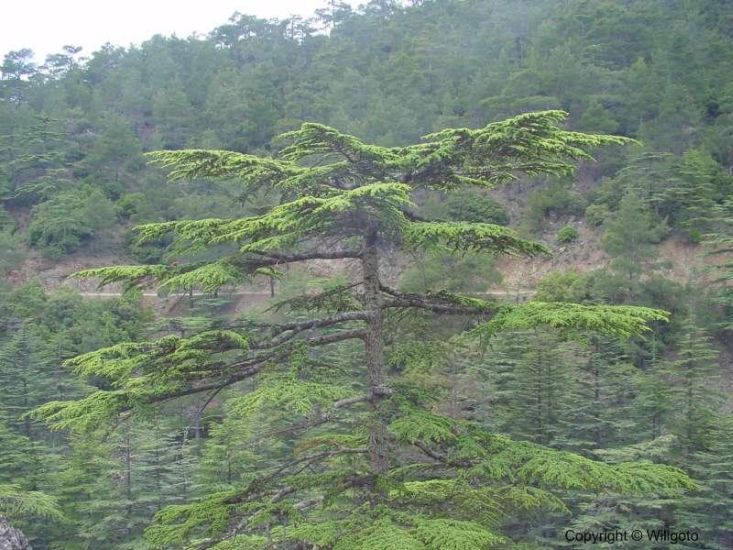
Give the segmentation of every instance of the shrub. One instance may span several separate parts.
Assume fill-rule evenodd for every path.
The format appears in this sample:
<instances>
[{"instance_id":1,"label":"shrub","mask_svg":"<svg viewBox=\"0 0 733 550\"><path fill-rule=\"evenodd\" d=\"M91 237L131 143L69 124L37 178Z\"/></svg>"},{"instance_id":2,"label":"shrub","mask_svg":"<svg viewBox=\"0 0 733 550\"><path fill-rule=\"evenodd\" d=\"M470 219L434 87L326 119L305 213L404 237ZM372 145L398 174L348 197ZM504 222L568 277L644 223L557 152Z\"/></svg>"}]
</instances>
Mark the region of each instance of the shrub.
<instances>
[{"instance_id":1,"label":"shrub","mask_svg":"<svg viewBox=\"0 0 733 550\"><path fill-rule=\"evenodd\" d=\"M578 193L570 189L563 182L555 182L548 188L538 190L531 194L528 200L528 208L526 221L529 225L530 230L536 231L541 228L544 219L550 216L577 216L582 214L584 210L585 204L583 197Z\"/></svg>"},{"instance_id":2,"label":"shrub","mask_svg":"<svg viewBox=\"0 0 733 550\"><path fill-rule=\"evenodd\" d=\"M119 217L126 220L139 211L141 205L143 205L146 201L146 196L142 193L124 193L116 203L117 212Z\"/></svg>"},{"instance_id":3,"label":"shrub","mask_svg":"<svg viewBox=\"0 0 733 550\"><path fill-rule=\"evenodd\" d=\"M447 209L447 214L450 219L463 221L483 223L492 223L500 225L507 225L509 222L509 216L504 206L486 194L473 190L463 190L459 193L453 193L448 196L445 201L445 205Z\"/></svg>"},{"instance_id":4,"label":"shrub","mask_svg":"<svg viewBox=\"0 0 733 550\"><path fill-rule=\"evenodd\" d=\"M583 274L573 271L551 273L541 279L538 284L535 299L539 301L554 302L573 302L580 303L590 299L590 289L591 279L587 274Z\"/></svg>"},{"instance_id":5,"label":"shrub","mask_svg":"<svg viewBox=\"0 0 733 550\"><path fill-rule=\"evenodd\" d=\"M31 244L40 248L44 255L54 258L58 258L78 248L83 242L101 234L105 228L109 228L116 220L115 209L112 202L98 189L85 187L63 192L33 208L32 220L29 226L29 238Z\"/></svg>"},{"instance_id":6,"label":"shrub","mask_svg":"<svg viewBox=\"0 0 733 550\"><path fill-rule=\"evenodd\" d=\"M563 243L568 243L577 240L579 234L576 228L570 225L566 225L559 230L556 236L558 242Z\"/></svg>"},{"instance_id":7,"label":"shrub","mask_svg":"<svg viewBox=\"0 0 733 550\"><path fill-rule=\"evenodd\" d=\"M610 211L604 204L590 204L585 211L585 220L592 226L599 227L610 217Z\"/></svg>"}]
</instances>

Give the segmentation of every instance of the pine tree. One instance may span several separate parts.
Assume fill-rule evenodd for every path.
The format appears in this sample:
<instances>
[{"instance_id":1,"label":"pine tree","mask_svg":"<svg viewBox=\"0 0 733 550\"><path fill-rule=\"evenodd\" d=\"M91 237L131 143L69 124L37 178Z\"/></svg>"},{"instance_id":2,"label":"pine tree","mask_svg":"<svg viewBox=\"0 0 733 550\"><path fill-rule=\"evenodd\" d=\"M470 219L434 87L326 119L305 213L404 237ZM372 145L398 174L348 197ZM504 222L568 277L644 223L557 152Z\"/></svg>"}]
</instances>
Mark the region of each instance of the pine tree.
<instances>
[{"instance_id":1,"label":"pine tree","mask_svg":"<svg viewBox=\"0 0 733 550\"><path fill-rule=\"evenodd\" d=\"M733 546L733 518L731 518L730 510L733 503L733 419L729 416L717 417L708 448L695 454L694 458L688 466L690 472L700 483L701 489L685 498L677 515L680 522L691 528L695 528L706 534L706 548L722 550Z\"/></svg>"},{"instance_id":2,"label":"pine tree","mask_svg":"<svg viewBox=\"0 0 733 550\"><path fill-rule=\"evenodd\" d=\"M108 442L100 441L104 436L97 434L72 435L60 467L50 475L50 485L66 517L66 521L55 529L47 529L47 536L51 539L48 546L54 548L73 550L84 550L115 545L122 539L123 521L123 500L118 481L119 463L114 459L111 446Z\"/></svg>"},{"instance_id":3,"label":"pine tree","mask_svg":"<svg viewBox=\"0 0 733 550\"><path fill-rule=\"evenodd\" d=\"M46 427L25 415L54 395L51 365L35 326L23 326L21 321L18 329L0 348L0 380L4 391L0 399L0 469L0 482L14 484L27 491L39 491L48 489L48 475L57 459L48 446ZM27 535L33 540L35 533L27 530Z\"/></svg>"},{"instance_id":4,"label":"pine tree","mask_svg":"<svg viewBox=\"0 0 733 550\"><path fill-rule=\"evenodd\" d=\"M637 194L632 191L626 193L622 198L616 218L607 225L603 240L604 247L613 258L611 266L625 276L630 284L638 279L646 264L651 263L655 254L653 244L659 241L665 230L664 226L655 222L647 209Z\"/></svg>"},{"instance_id":5,"label":"pine tree","mask_svg":"<svg viewBox=\"0 0 733 550\"><path fill-rule=\"evenodd\" d=\"M35 326L25 327L21 326L0 349L0 379L5 390L0 398L0 412L2 419L28 438L33 439L37 435L33 420L23 416L53 395L52 387L51 366L42 342Z\"/></svg>"},{"instance_id":6,"label":"pine tree","mask_svg":"<svg viewBox=\"0 0 733 550\"><path fill-rule=\"evenodd\" d=\"M196 393L217 392L250 379L257 384L231 399L237 414L254 422L259 413L287 415L298 425L297 434L276 464L266 463L236 487L207 494L196 502L164 508L146 533L153 546L180 546L193 539L206 548L283 546L288 541L333 548L477 548L507 540L498 530L502 517L516 510L563 507L558 495L573 489L643 493L689 487L690 481L680 470L643 461L610 465L529 442L518 442L440 413L430 392L404 383L387 363L396 336L384 329L401 315L466 316L471 335L485 339L502 330L525 330L540 326L562 330L591 330L624 336L643 332L648 321L665 319L664 312L641 307L532 302L513 306L447 292L413 294L391 288L379 277L390 249L423 250L446 245L454 250L532 256L548 252L543 245L522 239L509 228L487 223L431 220L421 217L413 200L414 191L505 184L522 175L565 175L596 146L625 143L625 139L568 132L558 127L567 115L557 110L523 115L478 129L448 129L427 136L422 144L404 147L376 147L322 125L309 123L280 137L287 145L273 158L223 151L194 150L153 153L152 159L170 171L171 179L238 178L246 192L268 187L280 193L282 202L263 215L237 219L209 219L148 224L137 228L142 241L173 234L172 253L183 255L197 249L216 249L223 254L216 259L197 263L100 268L80 274L134 286L156 281L164 289L198 288L211 292L258 275L271 276L283 265L312 260L353 260L361 269L353 282L291 300L280 307L306 313L293 320L249 320L183 337L168 335L152 341L121 344L79 356L68 362L77 373L106 379L108 386L78 401L47 403L35 413L56 428L93 428L126 412L143 413L159 402ZM348 350L355 341L363 351L347 382L321 352L327 346Z\"/></svg>"},{"instance_id":7,"label":"pine tree","mask_svg":"<svg viewBox=\"0 0 733 550\"><path fill-rule=\"evenodd\" d=\"M638 371L624 355L617 339L595 335L589 335L587 352L579 354L583 358L578 364L573 377L577 381L572 403L565 404L572 412L566 420L564 448L576 451L590 451L634 443L634 436L637 426L631 411L640 386L640 377Z\"/></svg>"},{"instance_id":8,"label":"pine tree","mask_svg":"<svg viewBox=\"0 0 733 550\"><path fill-rule=\"evenodd\" d=\"M714 301L719 304L722 310L718 328L727 331L733 330L733 286L731 282L733 278L733 199L728 198L721 204L716 206L703 221L713 226L712 231L706 235L704 241L708 251L708 268L714 275L712 288Z\"/></svg>"},{"instance_id":9,"label":"pine tree","mask_svg":"<svg viewBox=\"0 0 733 550\"><path fill-rule=\"evenodd\" d=\"M491 394L502 399L496 401L491 408L490 424L501 432L516 438L545 445L558 446L558 439L563 440L567 438L565 429L571 414L576 382L576 366L571 353L572 346L562 342L556 335L542 330L512 332L498 335L492 343L492 350L489 354L488 367L495 376Z\"/></svg>"},{"instance_id":10,"label":"pine tree","mask_svg":"<svg viewBox=\"0 0 733 550\"><path fill-rule=\"evenodd\" d=\"M607 460L618 461L644 457L648 458L665 457L689 473L698 482L700 489L678 499L663 497L619 498L596 501L592 507L586 509L586 520L618 526L632 523L639 528L663 528L670 525L684 525L688 529L707 534L701 546L694 542L690 547L715 548L717 543L708 533L716 531L720 541L731 535L722 516L715 523L709 522L708 511L713 508L720 514L724 506L712 505L718 498L722 503L727 500L725 477L719 478L721 470L730 465L721 437L724 433L724 418L720 413L724 398L717 389L720 384L720 372L716 361L717 354L705 332L688 318L681 323L674 356L671 360L652 361L652 371L645 373L648 382L660 387L642 392L636 409L647 414L641 420L639 434L653 437L633 442L624 447L600 450L596 453ZM719 486L713 479L722 481Z\"/></svg>"},{"instance_id":11,"label":"pine tree","mask_svg":"<svg viewBox=\"0 0 733 550\"><path fill-rule=\"evenodd\" d=\"M687 460L695 453L708 449L713 441L712 434L717 423L718 412L725 401L720 389L721 377L720 367L717 362L718 353L712 345L706 332L697 326L692 319L686 319L682 324L677 344L678 348L675 359L666 365L668 383L673 389L670 400L671 405L669 426L678 439L683 460Z\"/></svg>"}]
</instances>

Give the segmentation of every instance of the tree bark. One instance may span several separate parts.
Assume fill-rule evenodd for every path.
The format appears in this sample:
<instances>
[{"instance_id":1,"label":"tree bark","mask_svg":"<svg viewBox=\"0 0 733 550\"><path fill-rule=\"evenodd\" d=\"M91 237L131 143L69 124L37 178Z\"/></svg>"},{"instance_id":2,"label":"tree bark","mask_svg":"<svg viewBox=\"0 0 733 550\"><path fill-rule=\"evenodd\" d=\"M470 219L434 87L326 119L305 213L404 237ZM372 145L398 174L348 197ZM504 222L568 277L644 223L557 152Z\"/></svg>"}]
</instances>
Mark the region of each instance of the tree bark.
<instances>
[{"instance_id":1,"label":"tree bark","mask_svg":"<svg viewBox=\"0 0 733 550\"><path fill-rule=\"evenodd\" d=\"M369 427L369 455L372 474L378 476L387 472L389 465L387 430L381 410L382 401L390 394L386 386L382 332L382 300L379 276L379 256L377 246L377 230L372 230L365 236L362 257L362 263L365 307L367 316L364 346L369 388L369 401L372 409Z\"/></svg>"}]
</instances>

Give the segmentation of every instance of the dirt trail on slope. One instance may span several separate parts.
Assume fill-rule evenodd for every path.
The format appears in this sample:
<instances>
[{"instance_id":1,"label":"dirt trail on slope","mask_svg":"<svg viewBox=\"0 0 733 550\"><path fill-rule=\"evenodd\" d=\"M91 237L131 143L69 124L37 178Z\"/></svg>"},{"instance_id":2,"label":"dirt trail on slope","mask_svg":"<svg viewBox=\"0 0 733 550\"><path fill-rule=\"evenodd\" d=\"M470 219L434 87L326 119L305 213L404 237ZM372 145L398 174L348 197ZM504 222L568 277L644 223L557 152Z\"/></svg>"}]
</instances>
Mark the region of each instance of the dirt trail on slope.
<instances>
[{"instance_id":1,"label":"dirt trail on slope","mask_svg":"<svg viewBox=\"0 0 733 550\"><path fill-rule=\"evenodd\" d=\"M572 270L583 273L606 267L611 259L603 250L599 230L587 227L586 223L578 222L573 224L579 232L579 238L576 242L565 244L554 242L554 231L550 228L543 237L553 250L551 257L529 259L513 257L502 257L497 259L496 266L503 278L501 283L487 289L484 295L523 301L533 296L539 281L551 272ZM13 271L5 278L14 287L36 280L46 289L72 288L89 299L115 298L122 295L122 285L109 285L99 290L96 280L68 278L70 274L83 269L109 265L128 265L137 263L131 258L109 253L92 254L79 252L57 260L44 258L32 250L19 269ZM702 247L688 243L676 237L671 237L657 247L661 267L656 272L683 284L702 273L703 262ZM329 277L339 273L355 275L359 267L352 261L312 261L303 266L312 275L318 277ZM221 297L229 296L238 298L240 303L247 297L253 301L261 302L271 297L266 284L221 291ZM396 286L399 274L407 265L406 258L393 258L392 265L385 265L385 281L391 286ZM146 301L154 303L181 300L186 296L180 294L161 296L153 291L147 291L142 294ZM193 296L203 296L207 294L194 292Z\"/></svg>"}]
</instances>

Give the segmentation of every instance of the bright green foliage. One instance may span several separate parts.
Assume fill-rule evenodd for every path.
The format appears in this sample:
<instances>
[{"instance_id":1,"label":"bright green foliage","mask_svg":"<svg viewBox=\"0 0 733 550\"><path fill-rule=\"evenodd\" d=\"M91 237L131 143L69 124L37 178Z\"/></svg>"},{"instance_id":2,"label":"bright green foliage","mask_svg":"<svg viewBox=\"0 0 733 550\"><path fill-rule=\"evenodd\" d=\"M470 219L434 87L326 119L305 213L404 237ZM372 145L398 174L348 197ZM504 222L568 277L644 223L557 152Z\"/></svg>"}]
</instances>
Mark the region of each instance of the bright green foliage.
<instances>
[{"instance_id":1,"label":"bright green foliage","mask_svg":"<svg viewBox=\"0 0 733 550\"><path fill-rule=\"evenodd\" d=\"M201 178L234 178L251 182L260 182L263 186L269 183L278 184L285 178L300 174L305 171L296 165L276 160L264 160L257 156L227 151L203 150L188 150L184 151L158 151L148 155L154 163L165 169L170 168L169 177L171 181L196 179ZM287 183L283 187L290 187Z\"/></svg>"},{"instance_id":2,"label":"bright green foliage","mask_svg":"<svg viewBox=\"0 0 733 550\"><path fill-rule=\"evenodd\" d=\"M1 363L0 481L58 496L70 522L64 526L30 519L21 527L39 548L142 548L141 531L156 507L198 500L219 489L236 491L267 474L281 479L245 504L233 504L227 525L172 539L170 547L259 547L303 544L293 530L317 526L354 535L378 521L424 546L428 539L416 537L417 517L435 522L430 541L455 528L505 534L513 548L552 548L564 544L558 525L584 529L678 526L699 528L708 547L732 548L724 420L728 404L691 409L704 437L685 458L671 432L684 433L684 381L679 320L692 311L723 345L731 324L729 241L733 50L730 38L731 3L723 1L500 0L374 1L355 9L332 0L312 19L264 20L238 13L205 38L156 37L129 49L108 46L79 58L79 48L68 47L37 65L29 49L8 53L0 68L0 265L11 285L35 273L35 258L20 266L26 242L61 260L52 273L104 246L124 264L127 244L115 241L128 224L204 219L200 227L159 226L161 236L129 247L137 261L158 265L97 271L100 278L193 293L175 306L199 317L233 312L225 304L228 287L276 276L281 307L247 319L160 323L151 339L227 330L248 341L196 366L213 342L186 351L184 371L156 356L161 373L150 388L143 355L102 360L87 371L88 388L59 366L67 357L141 336L142 320L130 294L124 305L81 304L64 291L50 299L31 287L0 301L0 347L14 360ZM489 237L477 243L465 223L506 225L507 213L483 201L489 195L508 208L512 221L533 231L576 222L587 207L587 223L604 225L622 217L618 202L629 191L639 197L636 214L613 226L618 241L612 270L548 278L538 289L537 302L642 304L672 312L670 325L652 320L648 340L593 336L574 329L575 344L543 322L525 333L495 334L482 359L466 331L504 311L497 302L466 295L498 282ZM463 418L515 438L537 440L537 411L551 424L551 445L617 462L636 460L672 461L703 482L701 494L638 497L543 490L506 480L480 497L442 472L443 447L461 440ZM359 255L362 244L360 209L370 220L392 200L398 209L379 221L379 256L391 282L404 262L419 258L399 280L400 290L382 289L387 397L378 415L387 426L423 411L424 436L440 438L441 414L456 432L423 449L388 434L392 479L366 480L371 467L362 452L322 457L323 452L368 448L371 408L369 392L360 338L322 343L361 330L374 307L365 304L355 256L328 268L322 258L311 267L350 275L292 296L308 272L288 260L317 253ZM485 124L529 110L570 110L569 129L620 134L644 141L642 147L606 149L579 171L577 192L570 177L543 182L547 169L527 179L533 160L549 161L557 144L571 145L559 128L535 128L558 114L498 124L487 134ZM95 390L126 395L113 405L131 425L129 441L88 434L68 438L18 414L44 401L77 399ZM708 286L693 280L686 288L660 278L654 250L663 223L689 247L710 233L722 252L709 258L719 279ZM435 230L423 249L400 255L408 226L449 222L453 247ZM158 172L145 167L142 152L160 148L191 149L150 155L180 175L180 185L167 186ZM342 194L361 185L408 185L409 202L401 202L394 187L372 201ZM369 498L384 503L400 483L421 498L387 503L411 516L369 511ZM274 401L238 418L229 413L236 400L259 390ZM247 219L262 221L261 231L230 239L214 225ZM176 456L193 435L195 473L188 475ZM695 365L712 381L726 353ZM557 410L525 400L545 388ZM330 201L317 225L300 218L324 205L310 199ZM416 147L406 145L445 127L480 128L451 130ZM473 511L451 500L451 490L471 495ZM273 207L296 201L280 218L266 218ZM163 420L156 429L136 423L155 414ZM17 347L18 318L31 346ZM127 368L143 387L124 387ZM182 478L195 481L191 492L177 493ZM513 177L519 180L511 189L489 189ZM405 441L421 426L404 422ZM487 508L506 521L484 522ZM707 403L702 378L694 391ZM273 136L296 128L283 144ZM282 333L274 325L304 323ZM195 243L173 233L189 231ZM304 459L284 473L277 468ZM306 325L327 316L327 325ZM148 401L162 400L160 413Z\"/></svg>"},{"instance_id":3,"label":"bright green foliage","mask_svg":"<svg viewBox=\"0 0 733 550\"><path fill-rule=\"evenodd\" d=\"M644 494L656 492L677 491L683 488L691 488L695 486L683 471L670 467L661 466L650 462L629 462L612 465L590 460L575 454L557 451L529 443L512 442L504 438L496 436L487 455L488 460L477 466L473 471L495 479L510 477L531 485L536 484L548 489L584 489L607 490L630 494Z\"/></svg>"},{"instance_id":4,"label":"bright green foliage","mask_svg":"<svg viewBox=\"0 0 733 550\"><path fill-rule=\"evenodd\" d=\"M136 286L157 283L159 288L214 291L257 275L272 276L281 266L311 259L355 259L361 261L361 278L323 290L318 296L289 298L277 305L282 314L302 312L299 317L248 319L184 336L169 334L148 342L120 344L79 356L66 363L80 375L98 377L106 385L80 400L48 402L33 413L56 429L92 430L122 414L145 418L162 403L200 393L209 395L205 405L226 389L226 416L212 431L199 483L213 482L197 501L163 507L146 533L152 545L161 547L201 543L211 547L245 533L242 545L257 545L260 536L346 548L395 548L466 549L503 543L497 529L503 517L542 509L561 510L563 492L585 490L622 493L675 492L694 486L680 470L646 462L612 465L486 432L475 424L446 415L435 406L443 392L432 370L449 368L445 349L426 344L441 356L426 359L417 347L392 349L384 327L409 311L477 317L480 324L446 331L446 336L461 332L468 341L500 331L546 327L564 332L592 331L623 336L641 335L650 321L666 320L666 313L650 308L542 302L511 306L442 290L412 295L380 283L380 256L389 248L534 256L547 253L545 246L522 239L506 227L483 222L423 220L415 196L427 190L503 184L523 175L565 175L597 145L627 143L623 138L578 134L558 127L567 115L559 110L522 115L478 129L445 130L426 136L424 143L406 147L374 146L324 125L308 123L280 137L287 145L273 158L198 150L154 154L155 159L173 172L173 178L239 179L244 190L267 188L280 193L281 202L254 216L150 223L138 228L140 242L171 238L167 265L115 267L87 271L82 274ZM145 504L130 481L136 461L125 460L127 519L137 529ZM129 458L134 448L128 427L123 450ZM157 458L151 467L161 480L167 471ZM354 339L363 345L363 356L349 345ZM293 433L293 437L271 439L268 434ZM154 445L148 453L160 458L163 451ZM387 368L404 369L404 377L389 372Z\"/></svg>"},{"instance_id":5,"label":"bright green foliage","mask_svg":"<svg viewBox=\"0 0 733 550\"><path fill-rule=\"evenodd\" d=\"M414 530L400 532L389 524L380 522L371 530L367 530L354 542L357 546L346 546L353 543L347 537L334 548L349 547L368 549L385 548L402 548L460 550L486 547L504 542L504 538L496 535L476 523L462 521L418 519L415 523Z\"/></svg>"},{"instance_id":6,"label":"bright green foliage","mask_svg":"<svg viewBox=\"0 0 733 550\"><path fill-rule=\"evenodd\" d=\"M217 368L219 353L224 355L235 350L247 350L250 344L245 337L230 331L211 331L199 333L189 338L181 338L170 335L153 342L141 343L124 343L78 356L68 361L68 365L81 375L93 375L106 379L115 389L98 391L78 401L52 401L43 405L33 414L45 419L54 429L66 429L72 427L84 429L102 424L122 411L141 406L147 402L169 394L186 393L186 385L193 380L200 380L208 376L215 380L225 378L232 375Z\"/></svg>"},{"instance_id":7,"label":"bright green foliage","mask_svg":"<svg viewBox=\"0 0 733 550\"><path fill-rule=\"evenodd\" d=\"M153 545L161 547L172 545L179 545L195 531L200 535L215 534L226 529L230 516L230 507L228 501L236 495L234 491L218 493L211 493L194 504L169 506L156 515L156 523L147 529L146 536ZM207 526L207 530L201 532L201 526Z\"/></svg>"},{"instance_id":8,"label":"bright green foliage","mask_svg":"<svg viewBox=\"0 0 733 550\"><path fill-rule=\"evenodd\" d=\"M425 248L439 244L444 244L454 251L467 251L489 250L493 252L530 256L550 253L544 245L520 239L514 231L505 227L491 224L475 223L443 222L410 223L405 233L405 242L409 246Z\"/></svg>"},{"instance_id":9,"label":"bright green foliage","mask_svg":"<svg viewBox=\"0 0 733 550\"><path fill-rule=\"evenodd\" d=\"M283 377L262 378L259 387L243 397L234 398L229 401L230 406L229 413L235 417L244 419L252 416L266 408L292 415L306 415L317 407L327 408L339 399L355 396L352 392L342 386L303 381L298 382L296 378L289 376Z\"/></svg>"},{"instance_id":10,"label":"bright green foliage","mask_svg":"<svg viewBox=\"0 0 733 550\"><path fill-rule=\"evenodd\" d=\"M530 175L550 174L559 176L572 174L577 160L590 159L589 149L605 145L628 143L632 140L617 137L585 134L557 130L555 125L563 120L567 114L561 111L547 111L538 113L529 113L491 124L480 130L458 129L445 130L429 135L427 139L438 141L440 145L428 156L429 160L443 158L457 154L465 154L466 170L468 182L483 181L490 185L505 183L511 180L513 173L518 172ZM493 159L488 163L482 159Z\"/></svg>"},{"instance_id":11,"label":"bright green foliage","mask_svg":"<svg viewBox=\"0 0 733 550\"><path fill-rule=\"evenodd\" d=\"M267 547L268 543L268 537L256 535L238 535L229 540L220 542L210 547L214 550L260 550Z\"/></svg>"},{"instance_id":12,"label":"bright green foliage","mask_svg":"<svg viewBox=\"0 0 733 550\"><path fill-rule=\"evenodd\" d=\"M457 425L448 418L422 410L411 409L406 414L390 424L389 429L396 436L398 440L410 443L422 441L427 443L440 444L457 440Z\"/></svg>"},{"instance_id":13,"label":"bright green foliage","mask_svg":"<svg viewBox=\"0 0 733 550\"><path fill-rule=\"evenodd\" d=\"M421 550L425 548L424 544L416 537L412 536L407 530L394 525L387 519L376 521L372 526L359 532L355 535L342 535L333 547L337 549L355 548L361 550L376 550L380 548L404 548L407 550Z\"/></svg>"},{"instance_id":14,"label":"bright green foliage","mask_svg":"<svg viewBox=\"0 0 733 550\"><path fill-rule=\"evenodd\" d=\"M502 306L496 316L487 324L478 328L477 332L489 335L504 330L521 330L541 326L567 330L587 330L626 337L648 330L647 323L651 321L663 321L668 319L667 313L661 310L632 306L608 306L604 305L592 306L570 303L549 303L533 301L519 306Z\"/></svg>"}]
</instances>

